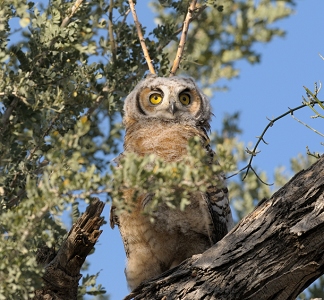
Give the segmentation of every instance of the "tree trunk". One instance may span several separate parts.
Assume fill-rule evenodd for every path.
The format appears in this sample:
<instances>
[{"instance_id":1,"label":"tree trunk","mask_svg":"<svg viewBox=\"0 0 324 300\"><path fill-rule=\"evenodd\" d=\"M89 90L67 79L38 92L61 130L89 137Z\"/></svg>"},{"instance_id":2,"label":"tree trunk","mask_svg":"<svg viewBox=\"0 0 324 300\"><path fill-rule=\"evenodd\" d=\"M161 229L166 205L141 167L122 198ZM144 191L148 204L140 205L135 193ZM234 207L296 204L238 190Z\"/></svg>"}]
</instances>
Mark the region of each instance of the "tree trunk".
<instances>
[{"instance_id":1,"label":"tree trunk","mask_svg":"<svg viewBox=\"0 0 324 300\"><path fill-rule=\"evenodd\" d=\"M214 246L202 254L194 256L173 269L152 280L143 283L124 299L227 299L293 299L316 279L324 273L324 155L317 162L308 169L300 172L270 198L259 204L254 211L246 217L226 236Z\"/></svg>"},{"instance_id":2,"label":"tree trunk","mask_svg":"<svg viewBox=\"0 0 324 300\"><path fill-rule=\"evenodd\" d=\"M104 203L95 198L87 208L86 211L73 225L66 239L57 253L47 247L38 250L37 257L38 262L45 265L45 272L43 276L44 286L41 290L36 290L34 300L77 300L78 284L81 277L80 270L87 256L93 248L101 233L100 227L103 223L103 218L100 216L104 207Z\"/></svg>"}]
</instances>

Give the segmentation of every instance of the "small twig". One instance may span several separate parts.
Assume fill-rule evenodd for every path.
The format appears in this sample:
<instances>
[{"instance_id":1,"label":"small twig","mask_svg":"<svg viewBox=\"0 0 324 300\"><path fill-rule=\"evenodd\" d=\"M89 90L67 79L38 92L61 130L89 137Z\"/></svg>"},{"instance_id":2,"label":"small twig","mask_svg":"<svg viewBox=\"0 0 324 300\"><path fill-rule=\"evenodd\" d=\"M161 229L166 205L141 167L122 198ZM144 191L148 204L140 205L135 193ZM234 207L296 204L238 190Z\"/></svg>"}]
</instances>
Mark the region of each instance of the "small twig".
<instances>
[{"instance_id":1,"label":"small twig","mask_svg":"<svg viewBox=\"0 0 324 300\"><path fill-rule=\"evenodd\" d=\"M270 127L272 127L275 122L280 119L287 115L292 113L294 111L306 106L307 105L302 105L294 109L291 109L287 112L274 119L270 120L268 124L263 131L258 140L255 146L252 151L254 153L256 153L257 148L259 144L263 139L265 134ZM248 163L246 172L243 178L243 180L245 179L248 173L252 166L252 161L255 155L251 155L250 159Z\"/></svg>"},{"instance_id":2,"label":"small twig","mask_svg":"<svg viewBox=\"0 0 324 300\"><path fill-rule=\"evenodd\" d=\"M171 35L169 40L162 44L159 44L158 48L157 46L157 52L161 51L164 48L171 42L173 38L177 36L178 34L182 32L183 28L183 23L181 27L180 27ZM191 21L196 20L207 7L207 5L203 5L198 8L197 9L195 15L193 16L192 17L190 22L193 22Z\"/></svg>"},{"instance_id":3,"label":"small twig","mask_svg":"<svg viewBox=\"0 0 324 300\"><path fill-rule=\"evenodd\" d=\"M193 11L195 10L197 0L192 0L188 9L188 11L185 19L183 25L182 32L178 48L174 62L170 71L170 77L174 76L176 72L179 67L182 56L186 42L186 40L188 32L189 25L192 20Z\"/></svg>"},{"instance_id":4,"label":"small twig","mask_svg":"<svg viewBox=\"0 0 324 300\"><path fill-rule=\"evenodd\" d=\"M121 24L121 26L125 24L126 22L127 17L131 10L129 8L125 13L122 20L120 26Z\"/></svg>"},{"instance_id":5,"label":"small twig","mask_svg":"<svg viewBox=\"0 0 324 300\"><path fill-rule=\"evenodd\" d=\"M133 0L129 0L129 3L130 7L133 17L137 32L140 42L144 55L145 58L148 65L149 70L152 74L156 74L153 66L152 61L149 55L148 49L147 49L141 28L141 25L138 20L136 12L135 7Z\"/></svg>"},{"instance_id":6,"label":"small twig","mask_svg":"<svg viewBox=\"0 0 324 300\"><path fill-rule=\"evenodd\" d=\"M13 96L14 98L13 100L5 112L1 120L0 135L1 136L2 136L6 129L8 125L8 121L12 113L12 112L17 105L19 100L20 100L28 106L30 106L30 104L28 103L26 98L17 94L16 92L12 92L9 96ZM7 94L5 93L0 93L0 96L4 96Z\"/></svg>"},{"instance_id":7,"label":"small twig","mask_svg":"<svg viewBox=\"0 0 324 300\"><path fill-rule=\"evenodd\" d=\"M7 126L8 122L9 119L13 110L16 106L18 103L18 99L19 98L15 97L5 112L1 120L2 125L1 129L1 134L3 134Z\"/></svg>"},{"instance_id":8,"label":"small twig","mask_svg":"<svg viewBox=\"0 0 324 300\"><path fill-rule=\"evenodd\" d=\"M96 99L94 103L88 110L86 114L88 117L92 115L95 110L99 107L103 100L108 98L108 95L114 91L114 87L109 88L105 87L102 89L101 95L99 95Z\"/></svg>"},{"instance_id":9,"label":"small twig","mask_svg":"<svg viewBox=\"0 0 324 300\"><path fill-rule=\"evenodd\" d=\"M43 133L41 137L41 140L43 140L49 133L56 121L59 117L60 115L58 112L55 117L51 120L50 125L48 127ZM32 158L34 154L38 149L40 145L38 145L34 147L30 152L27 158L27 162L28 161Z\"/></svg>"},{"instance_id":10,"label":"small twig","mask_svg":"<svg viewBox=\"0 0 324 300\"><path fill-rule=\"evenodd\" d=\"M250 168L253 172L257 178L258 180L259 178L259 182L260 181L264 184L268 186L272 186L273 184L274 183L268 184L270 183L267 183L261 179L261 178L257 173L251 165Z\"/></svg>"},{"instance_id":11,"label":"small twig","mask_svg":"<svg viewBox=\"0 0 324 300\"><path fill-rule=\"evenodd\" d=\"M264 136L267 131L270 127L272 127L275 122L289 114L306 106L306 104L304 104L297 107L298 108L290 109L285 113L274 119L270 120L269 121L268 125L267 125L258 139L258 140L252 151L252 153L256 153L258 145L264 138ZM248 163L246 172L243 178L243 180L245 179L248 173L252 166L252 161L255 155L251 155L250 159Z\"/></svg>"},{"instance_id":12,"label":"small twig","mask_svg":"<svg viewBox=\"0 0 324 300\"><path fill-rule=\"evenodd\" d=\"M228 176L226 176L226 179L228 179L237 175L245 170L248 166L249 165L246 166L239 170Z\"/></svg>"},{"instance_id":13,"label":"small twig","mask_svg":"<svg viewBox=\"0 0 324 300\"><path fill-rule=\"evenodd\" d=\"M66 27L69 23L71 19L80 6L82 4L83 0L76 0L76 1L72 7L71 9L71 13L66 17L65 17L60 26L61 28Z\"/></svg>"},{"instance_id":14,"label":"small twig","mask_svg":"<svg viewBox=\"0 0 324 300\"><path fill-rule=\"evenodd\" d=\"M316 152L311 153L308 146L306 146L307 152L308 155L313 157L317 159L319 159L321 155L318 153L314 153Z\"/></svg>"},{"instance_id":15,"label":"small twig","mask_svg":"<svg viewBox=\"0 0 324 300\"><path fill-rule=\"evenodd\" d=\"M123 16L122 20L118 26L120 29L123 25L124 27L124 25L126 22L127 17L131 10L129 9L128 9ZM116 40L120 40L120 30L117 30L116 33ZM121 16L117 18L117 21L120 17L121 18Z\"/></svg>"},{"instance_id":16,"label":"small twig","mask_svg":"<svg viewBox=\"0 0 324 300\"><path fill-rule=\"evenodd\" d=\"M292 118L296 120L298 122L306 127L311 130L323 137L324 137L324 134L321 133L307 124L297 118L292 114L291 113Z\"/></svg>"},{"instance_id":17,"label":"small twig","mask_svg":"<svg viewBox=\"0 0 324 300\"><path fill-rule=\"evenodd\" d=\"M321 82L319 82L319 88L316 82L315 85L315 91L313 94L307 87L303 86L306 91L307 96L309 100L308 102L303 96L303 104L305 104L310 108L313 110L316 115L316 117L319 117L324 118L324 115L320 114L317 110L314 109L314 103L317 104L324 110L324 106L321 102L317 97L317 96L320 91L322 86Z\"/></svg>"}]
</instances>

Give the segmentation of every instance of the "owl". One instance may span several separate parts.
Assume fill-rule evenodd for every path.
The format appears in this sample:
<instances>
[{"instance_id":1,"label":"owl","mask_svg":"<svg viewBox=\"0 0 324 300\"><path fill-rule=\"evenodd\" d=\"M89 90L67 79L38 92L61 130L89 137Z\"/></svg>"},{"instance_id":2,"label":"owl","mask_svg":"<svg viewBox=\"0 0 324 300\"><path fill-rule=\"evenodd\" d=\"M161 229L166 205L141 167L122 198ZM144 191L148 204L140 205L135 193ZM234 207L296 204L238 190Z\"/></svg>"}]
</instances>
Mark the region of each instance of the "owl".
<instances>
[{"instance_id":1,"label":"owl","mask_svg":"<svg viewBox=\"0 0 324 300\"><path fill-rule=\"evenodd\" d=\"M127 258L127 265L125 271L128 284L131 290L135 288L142 282L152 278L176 266L193 255L202 253L225 236L233 226L233 222L228 197L228 191L224 184L224 178L222 174L218 178L222 185L208 187L206 194L199 191L190 195L190 204L183 210L170 208L162 202L154 211L154 222L151 222L149 217L143 213L143 208L153 199L151 194L139 195L130 212L123 212L117 215L113 205L111 210L110 221L112 228L117 224L122 237ZM212 163L218 164L208 143L209 139L207 133L210 129L211 107L208 98L200 91L192 78L173 77L165 78L149 75L137 85L125 100L123 121L126 131L124 141L124 152L133 152L140 156L154 154L167 162L182 161L187 155L188 143L191 138L198 136L205 147ZM129 202L133 201L131 191L123 191L124 201Z\"/></svg>"}]
</instances>

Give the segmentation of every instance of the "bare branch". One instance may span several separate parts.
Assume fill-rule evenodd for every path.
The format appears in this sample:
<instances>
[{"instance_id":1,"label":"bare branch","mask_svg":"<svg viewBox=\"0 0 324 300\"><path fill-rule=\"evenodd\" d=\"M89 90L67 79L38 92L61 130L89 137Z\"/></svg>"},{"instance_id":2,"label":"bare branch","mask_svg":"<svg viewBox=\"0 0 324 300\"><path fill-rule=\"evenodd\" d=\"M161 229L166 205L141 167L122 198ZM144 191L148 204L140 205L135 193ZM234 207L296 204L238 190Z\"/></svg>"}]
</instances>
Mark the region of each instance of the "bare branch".
<instances>
[{"instance_id":1,"label":"bare branch","mask_svg":"<svg viewBox=\"0 0 324 300\"><path fill-rule=\"evenodd\" d=\"M159 44L158 48L157 46L157 52L161 51L161 49L165 48L170 42L172 39L173 38L183 31L183 23L181 27L180 27L173 33L168 41L162 44ZM196 15L193 15L190 22L193 22L191 21L196 20L207 7L207 5L203 5L196 9L195 14Z\"/></svg>"},{"instance_id":2,"label":"bare branch","mask_svg":"<svg viewBox=\"0 0 324 300\"><path fill-rule=\"evenodd\" d=\"M253 168L251 165L250 168L255 175L259 181L268 186L272 186L273 184L274 183L271 184L267 183L261 179L261 178Z\"/></svg>"},{"instance_id":3,"label":"bare branch","mask_svg":"<svg viewBox=\"0 0 324 300\"><path fill-rule=\"evenodd\" d=\"M307 154L317 159L319 159L321 155L320 154L316 152L312 152L310 151L308 146L306 146L307 152Z\"/></svg>"},{"instance_id":4,"label":"bare branch","mask_svg":"<svg viewBox=\"0 0 324 300\"><path fill-rule=\"evenodd\" d=\"M324 118L324 115L322 115L317 111L314 108L314 102L317 104L324 110L324 106L321 102L317 97L318 94L321 89L321 81L318 88L317 83L315 83L315 92L313 93L306 87L304 85L304 89L306 90L307 97L308 97L310 101L307 101L303 96L303 104L305 104L310 108L313 110L316 115L316 117L319 117Z\"/></svg>"},{"instance_id":5,"label":"bare branch","mask_svg":"<svg viewBox=\"0 0 324 300\"><path fill-rule=\"evenodd\" d=\"M246 166L232 174L228 176L226 176L226 179L228 179L237 175L244 171L244 170L248 168L248 165Z\"/></svg>"},{"instance_id":6,"label":"bare branch","mask_svg":"<svg viewBox=\"0 0 324 300\"><path fill-rule=\"evenodd\" d=\"M76 0L75 4L72 6L70 14L66 17L64 19L61 24L61 27L66 27L69 23L71 19L76 12L78 8L79 8L83 1L84 0Z\"/></svg>"},{"instance_id":7,"label":"bare branch","mask_svg":"<svg viewBox=\"0 0 324 300\"><path fill-rule=\"evenodd\" d=\"M273 126L273 124L277 121L281 119L287 115L291 114L291 115L296 111L309 105L305 104L302 104L302 105L292 109L289 108L289 111L288 111L274 119L270 120L269 124L266 127L263 131L256 144L252 151L252 153L256 153L257 148L259 144L264 138L264 136L268 129ZM245 179L252 165L252 161L255 155L251 155L246 171L245 176L244 174L243 180ZM316 102L314 101L311 103L315 104ZM324 103L324 101L320 102L323 103Z\"/></svg>"},{"instance_id":8,"label":"bare branch","mask_svg":"<svg viewBox=\"0 0 324 300\"><path fill-rule=\"evenodd\" d=\"M323 137L324 137L324 134L323 134L310 126L294 116L295 115L291 114L292 118L301 124L313 131Z\"/></svg>"},{"instance_id":9,"label":"bare branch","mask_svg":"<svg viewBox=\"0 0 324 300\"><path fill-rule=\"evenodd\" d=\"M129 3L130 7L133 17L137 32L140 42L144 55L145 58L148 65L149 70L152 74L156 74L153 66L152 61L149 55L148 49L147 49L141 28L141 25L138 20L136 12L135 7L133 0L129 0Z\"/></svg>"},{"instance_id":10,"label":"bare branch","mask_svg":"<svg viewBox=\"0 0 324 300\"><path fill-rule=\"evenodd\" d=\"M193 16L193 13L195 9L197 0L192 0L192 1L188 9L188 11L185 19L183 25L182 32L178 48L174 62L170 71L170 77L174 76L176 72L179 67L182 56L186 42L186 40L188 32L189 25L192 20Z\"/></svg>"},{"instance_id":11,"label":"bare branch","mask_svg":"<svg viewBox=\"0 0 324 300\"><path fill-rule=\"evenodd\" d=\"M108 27L109 37L111 48L112 58L112 62L115 63L116 61L116 46L113 29L113 12L114 0L110 0L109 8L108 13Z\"/></svg>"},{"instance_id":12,"label":"bare branch","mask_svg":"<svg viewBox=\"0 0 324 300\"><path fill-rule=\"evenodd\" d=\"M292 109L289 108L289 110L283 114L273 119L266 118L270 121L269 122L267 126L266 126L261 135L256 138L258 138L257 142L252 150L246 149L246 151L250 156L249 162L248 163L245 167L226 177L226 178L230 178L236 175L245 170L245 175L243 176L243 180L245 179L251 169L255 175L257 173L252 169L252 164L253 158L261 151L257 151L257 147L258 147L261 141L267 144L264 139L264 136L268 129L273 126L275 122L290 114L291 115L293 116L293 113L298 110L307 106L318 104L321 103L323 105L324 101L316 100L310 100L310 102L306 103L304 103L301 105ZM313 129L317 134L318 132L312 128L309 129ZM269 186L270 184L265 183ZM258 179L260 179L258 175ZM259 181L263 182L262 180Z\"/></svg>"}]
</instances>

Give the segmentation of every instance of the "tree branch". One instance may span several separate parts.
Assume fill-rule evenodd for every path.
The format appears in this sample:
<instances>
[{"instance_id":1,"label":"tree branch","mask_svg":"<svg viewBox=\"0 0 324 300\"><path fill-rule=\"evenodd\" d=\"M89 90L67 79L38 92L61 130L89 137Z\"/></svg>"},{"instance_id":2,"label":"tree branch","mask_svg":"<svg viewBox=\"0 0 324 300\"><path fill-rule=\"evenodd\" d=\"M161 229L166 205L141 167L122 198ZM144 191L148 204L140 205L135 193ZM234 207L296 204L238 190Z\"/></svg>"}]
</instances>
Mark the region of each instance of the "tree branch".
<instances>
[{"instance_id":1,"label":"tree branch","mask_svg":"<svg viewBox=\"0 0 324 300\"><path fill-rule=\"evenodd\" d=\"M76 1L72 7L71 10L70 14L66 17L64 19L61 24L61 26L62 28L67 26L69 23L71 19L76 12L80 6L82 4L83 0L76 0Z\"/></svg>"},{"instance_id":2,"label":"tree branch","mask_svg":"<svg viewBox=\"0 0 324 300\"><path fill-rule=\"evenodd\" d=\"M172 38L176 37L177 35L183 31L183 28L184 24L182 24L182 26L177 29L170 37L170 39L166 42L162 44L160 42L159 45L157 48L157 52L161 51L163 49L171 42ZM207 5L203 5L198 8L197 9L195 15L193 15L190 21L191 23L194 20L198 19L198 18L201 14L207 7Z\"/></svg>"},{"instance_id":3,"label":"tree branch","mask_svg":"<svg viewBox=\"0 0 324 300\"><path fill-rule=\"evenodd\" d=\"M18 99L16 96L12 101L11 103L5 112L1 120L1 124L0 131L1 131L0 135L2 136L5 131L7 128L9 122L9 118L10 118L12 112L17 105L18 103Z\"/></svg>"},{"instance_id":4,"label":"tree branch","mask_svg":"<svg viewBox=\"0 0 324 300\"><path fill-rule=\"evenodd\" d=\"M174 76L176 72L179 67L182 56L186 42L186 40L188 32L189 25L192 20L193 16L193 12L195 9L197 0L192 0L188 9L188 11L185 19L183 25L182 32L178 48L174 62L170 71L170 77Z\"/></svg>"},{"instance_id":5,"label":"tree branch","mask_svg":"<svg viewBox=\"0 0 324 300\"><path fill-rule=\"evenodd\" d=\"M99 237L102 232L99 228L103 223L103 218L100 216L104 207L104 203L95 198L87 208L85 213L80 217L72 227L66 239L61 246L57 254L52 249L46 248L40 249L37 254L37 261L41 264L45 264L45 272L43 276L44 286L41 290L36 290L34 300L56 299L65 300L77 300L78 283L81 277L80 270L87 256L93 248Z\"/></svg>"},{"instance_id":6,"label":"tree branch","mask_svg":"<svg viewBox=\"0 0 324 300\"><path fill-rule=\"evenodd\" d=\"M129 0L129 3L130 7L133 17L139 39L144 55L145 58L148 65L149 70L152 74L156 74L153 66L152 61L149 55L148 49L147 49L141 28L141 25L139 21L138 20L136 12L135 7L133 0Z\"/></svg>"},{"instance_id":7,"label":"tree branch","mask_svg":"<svg viewBox=\"0 0 324 300\"><path fill-rule=\"evenodd\" d=\"M112 63L115 63L116 61L116 53L117 53L115 40L114 36L113 25L113 12L114 0L110 0L108 14L108 30L110 43L111 47L112 59Z\"/></svg>"},{"instance_id":8,"label":"tree branch","mask_svg":"<svg viewBox=\"0 0 324 300\"><path fill-rule=\"evenodd\" d=\"M298 122L314 132L319 135L323 137L324 137L324 134L323 134L314 128L305 123L297 118L292 114L291 113L292 118Z\"/></svg>"},{"instance_id":9,"label":"tree branch","mask_svg":"<svg viewBox=\"0 0 324 300\"><path fill-rule=\"evenodd\" d=\"M269 199L264 201L250 214L246 217L226 236L214 246L201 255L196 255L158 277L143 283L124 299L254 299L293 299L324 272L324 155L308 169L298 173L283 187Z\"/></svg>"}]
</instances>

